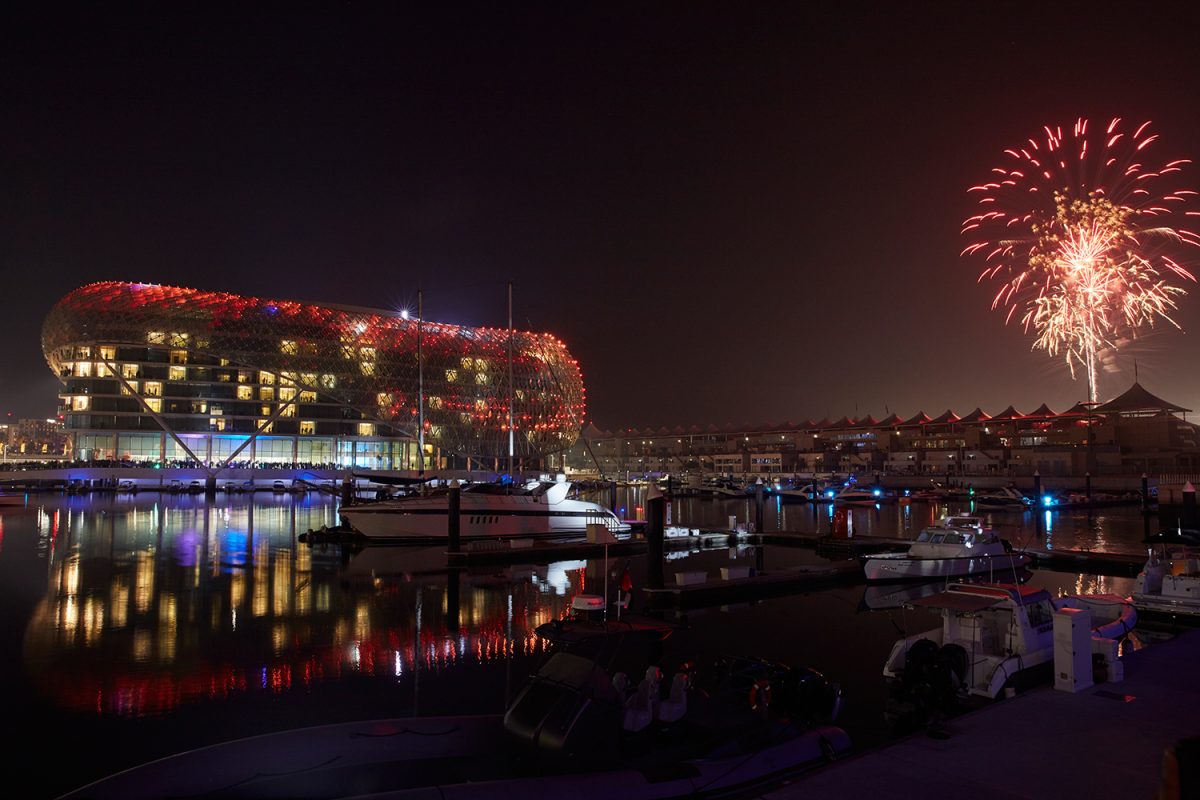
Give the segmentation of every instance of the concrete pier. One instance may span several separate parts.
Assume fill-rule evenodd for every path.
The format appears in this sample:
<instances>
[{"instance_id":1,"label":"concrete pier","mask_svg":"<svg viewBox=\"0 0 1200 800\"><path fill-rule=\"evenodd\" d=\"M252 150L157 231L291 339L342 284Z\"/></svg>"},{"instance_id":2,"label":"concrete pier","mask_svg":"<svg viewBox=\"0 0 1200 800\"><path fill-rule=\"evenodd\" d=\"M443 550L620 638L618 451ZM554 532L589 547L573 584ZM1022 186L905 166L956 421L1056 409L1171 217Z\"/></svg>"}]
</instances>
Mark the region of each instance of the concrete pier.
<instances>
[{"instance_id":1,"label":"concrete pier","mask_svg":"<svg viewBox=\"0 0 1200 800\"><path fill-rule=\"evenodd\" d=\"M765 796L774 800L844 800L848 797L910 797L994 799L1053 798L1060 800L1107 798L1156 798L1163 781L1164 753L1182 739L1200 734L1200 685L1194 677L1200 670L1200 631L1191 631L1124 656L1125 681L1104 683L1073 695L1046 686L950 720L936 739L923 732L830 765ZM1200 788L1182 786L1177 797L1196 797Z\"/></svg>"}]
</instances>

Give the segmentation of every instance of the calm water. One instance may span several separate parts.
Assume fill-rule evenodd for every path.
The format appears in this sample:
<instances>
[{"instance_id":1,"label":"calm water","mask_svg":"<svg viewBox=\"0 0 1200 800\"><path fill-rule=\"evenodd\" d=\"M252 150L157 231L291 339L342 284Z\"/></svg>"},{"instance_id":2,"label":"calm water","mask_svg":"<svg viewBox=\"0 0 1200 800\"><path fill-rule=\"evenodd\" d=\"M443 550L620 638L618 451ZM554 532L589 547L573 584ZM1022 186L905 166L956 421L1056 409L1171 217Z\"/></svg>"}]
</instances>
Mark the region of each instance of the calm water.
<instances>
[{"instance_id":1,"label":"calm water","mask_svg":"<svg viewBox=\"0 0 1200 800\"><path fill-rule=\"evenodd\" d=\"M370 717L498 712L544 653L533 628L566 612L573 594L601 592L605 565L599 561L447 571L440 548L368 548L355 554L297 544L295 534L336 522L336 501L326 496L239 496L208 503L201 497L142 494L135 496L31 496L27 508L0 510L0 578L5 694L10 730L22 734L8 752L12 780L32 780L48 798L105 774L180 750L273 730ZM937 621L894 609L870 609L886 601L878 591L852 586L742 605L698 610L673 618L685 628L670 640L673 659L699 658L720 653L755 655L816 668L845 687L844 724L861 748L884 742L881 666L899 630L932 628ZM1135 508L1093 514L1053 513L1038 527L1030 513L994 513L993 524L1022 546L1142 552L1143 521ZM842 511L767 503L765 529L828 530L832 525L859 535L914 536L924 524L960 507L890 506ZM777 567L819 561L812 551L769 547L670 553L667 569L716 569L733 561ZM753 503L686 499L673 503L674 521L708 528L753 518ZM1053 589L1130 592L1132 580L1036 571L1030 582ZM627 567L637 587L644 583L645 563L639 557L609 560L612 585ZM619 495L618 504L633 510L642 497L634 489ZM53 770L35 768L34 756L53 753Z\"/></svg>"}]
</instances>

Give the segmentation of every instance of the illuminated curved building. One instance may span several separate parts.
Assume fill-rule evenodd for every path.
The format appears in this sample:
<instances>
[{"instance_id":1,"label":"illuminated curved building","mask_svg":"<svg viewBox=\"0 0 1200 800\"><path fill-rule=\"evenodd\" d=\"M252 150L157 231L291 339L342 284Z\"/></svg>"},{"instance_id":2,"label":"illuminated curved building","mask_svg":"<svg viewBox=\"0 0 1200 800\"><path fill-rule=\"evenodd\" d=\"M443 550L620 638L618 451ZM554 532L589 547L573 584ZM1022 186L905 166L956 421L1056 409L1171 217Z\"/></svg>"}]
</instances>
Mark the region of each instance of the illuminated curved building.
<instances>
[{"instance_id":1,"label":"illuminated curved building","mask_svg":"<svg viewBox=\"0 0 1200 800\"><path fill-rule=\"evenodd\" d=\"M420 389L423 384L426 457L443 454L483 459L488 468L508 454L510 402L515 456L533 459L565 450L575 442L584 419L585 397L580 369L562 342L549 334L468 327L416 320L394 312L250 297L167 286L104 281L76 289L56 304L45 320L41 342L49 366L64 384L62 410L79 458L154 461L194 460L215 464L231 457L257 463L302 463L389 469L416 468Z\"/></svg>"}]
</instances>

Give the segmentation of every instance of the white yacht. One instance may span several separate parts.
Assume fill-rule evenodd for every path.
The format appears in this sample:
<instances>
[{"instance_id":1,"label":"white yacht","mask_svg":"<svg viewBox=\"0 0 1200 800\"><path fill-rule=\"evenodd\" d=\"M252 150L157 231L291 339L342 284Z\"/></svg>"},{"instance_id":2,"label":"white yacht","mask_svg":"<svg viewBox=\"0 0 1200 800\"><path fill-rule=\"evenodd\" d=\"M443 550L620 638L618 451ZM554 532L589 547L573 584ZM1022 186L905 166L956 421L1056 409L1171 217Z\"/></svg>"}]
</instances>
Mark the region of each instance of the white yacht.
<instances>
[{"instance_id":1,"label":"white yacht","mask_svg":"<svg viewBox=\"0 0 1200 800\"><path fill-rule=\"evenodd\" d=\"M503 486L496 484L477 484L463 487L460 496L460 535L463 542L475 539L567 537L586 534L588 524L602 524L612 533L628 533L632 528L601 504L567 497L572 485L560 476L557 481L535 480L520 486ZM431 493L404 498L342 507L339 513L348 525L369 539L404 541L445 541L448 536L449 490L441 489Z\"/></svg>"},{"instance_id":2,"label":"white yacht","mask_svg":"<svg viewBox=\"0 0 1200 800\"><path fill-rule=\"evenodd\" d=\"M945 592L913 600L909 605L942 612L942 627L896 641L882 671L894 690L904 684L917 685L935 675L950 682L948 689L961 694L996 699L1008 684L1031 679L1039 671L1051 674L1054 656L1053 613L1063 607L1085 607L1092 613L1092 640L1120 640L1135 626L1137 617L1132 601L1112 595L1076 595L1055 599L1044 589L1008 584L951 584Z\"/></svg>"},{"instance_id":3,"label":"white yacht","mask_svg":"<svg viewBox=\"0 0 1200 800\"><path fill-rule=\"evenodd\" d=\"M991 574L998 570L1014 571L1028 565L1031 559L1026 555L1013 552L1008 542L1000 538L989 528L984 527L982 517L961 514L944 518L940 526L925 528L905 552L876 554L864 559L864 571L868 581L924 580L971 575Z\"/></svg>"},{"instance_id":4,"label":"white yacht","mask_svg":"<svg viewBox=\"0 0 1200 800\"><path fill-rule=\"evenodd\" d=\"M1150 550L1148 561L1136 578L1132 595L1135 606L1145 611L1200 618L1200 536L1179 531L1159 534L1154 545Z\"/></svg>"},{"instance_id":5,"label":"white yacht","mask_svg":"<svg viewBox=\"0 0 1200 800\"><path fill-rule=\"evenodd\" d=\"M893 495L888 494L878 487L866 487L851 483L841 489L833 498L834 504L853 505L874 505L880 503L894 502L897 498Z\"/></svg>"},{"instance_id":6,"label":"white yacht","mask_svg":"<svg viewBox=\"0 0 1200 800\"><path fill-rule=\"evenodd\" d=\"M1030 504L1026 497L1014 487L1007 486L993 489L987 489L976 492L972 498L977 507L1008 508L1024 508Z\"/></svg>"}]
</instances>

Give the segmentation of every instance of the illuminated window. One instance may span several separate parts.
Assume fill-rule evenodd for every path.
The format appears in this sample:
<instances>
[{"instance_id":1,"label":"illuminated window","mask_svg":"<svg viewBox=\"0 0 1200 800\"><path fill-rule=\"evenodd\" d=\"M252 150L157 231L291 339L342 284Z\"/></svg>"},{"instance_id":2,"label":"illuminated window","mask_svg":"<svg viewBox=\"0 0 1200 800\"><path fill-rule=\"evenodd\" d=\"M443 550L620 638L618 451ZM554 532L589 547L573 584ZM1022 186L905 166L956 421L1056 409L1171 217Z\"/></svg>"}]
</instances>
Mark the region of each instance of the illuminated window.
<instances>
[{"instance_id":1,"label":"illuminated window","mask_svg":"<svg viewBox=\"0 0 1200 800\"><path fill-rule=\"evenodd\" d=\"M227 420L223 417L217 417L215 418L210 418L210 429L217 431L222 431L226 430L226 426Z\"/></svg>"},{"instance_id":2,"label":"illuminated window","mask_svg":"<svg viewBox=\"0 0 1200 800\"><path fill-rule=\"evenodd\" d=\"M149 331L146 335L146 341L150 344L163 344L165 341L165 333L160 331Z\"/></svg>"},{"instance_id":3,"label":"illuminated window","mask_svg":"<svg viewBox=\"0 0 1200 800\"><path fill-rule=\"evenodd\" d=\"M146 406L152 411L157 413L161 412L162 404L161 398L153 398L146 398Z\"/></svg>"},{"instance_id":4,"label":"illuminated window","mask_svg":"<svg viewBox=\"0 0 1200 800\"><path fill-rule=\"evenodd\" d=\"M171 350L169 356L169 363L174 364L186 364L188 360L187 355L187 351L183 350Z\"/></svg>"},{"instance_id":5,"label":"illuminated window","mask_svg":"<svg viewBox=\"0 0 1200 800\"><path fill-rule=\"evenodd\" d=\"M238 384L252 382L252 374L249 372L240 370L237 374L237 380Z\"/></svg>"},{"instance_id":6,"label":"illuminated window","mask_svg":"<svg viewBox=\"0 0 1200 800\"><path fill-rule=\"evenodd\" d=\"M466 412L461 412L459 415L460 422L464 424L471 424L472 418L470 414Z\"/></svg>"},{"instance_id":7,"label":"illuminated window","mask_svg":"<svg viewBox=\"0 0 1200 800\"><path fill-rule=\"evenodd\" d=\"M427 399L427 404L429 408L437 410L443 408L443 401L441 397L437 396L432 396Z\"/></svg>"},{"instance_id":8,"label":"illuminated window","mask_svg":"<svg viewBox=\"0 0 1200 800\"><path fill-rule=\"evenodd\" d=\"M275 377L273 373L267 372L259 372L259 382L264 385L273 385L275 382Z\"/></svg>"},{"instance_id":9,"label":"illuminated window","mask_svg":"<svg viewBox=\"0 0 1200 800\"><path fill-rule=\"evenodd\" d=\"M153 381L146 381L144 384L144 393L148 396L161 396L162 392L162 386L161 382Z\"/></svg>"},{"instance_id":10,"label":"illuminated window","mask_svg":"<svg viewBox=\"0 0 1200 800\"><path fill-rule=\"evenodd\" d=\"M138 376L139 372L139 365L127 363L121 365L122 375L126 378L133 378Z\"/></svg>"},{"instance_id":11,"label":"illuminated window","mask_svg":"<svg viewBox=\"0 0 1200 800\"><path fill-rule=\"evenodd\" d=\"M302 372L300 375L300 383L306 386L317 386L317 374L310 372Z\"/></svg>"},{"instance_id":12,"label":"illuminated window","mask_svg":"<svg viewBox=\"0 0 1200 800\"><path fill-rule=\"evenodd\" d=\"M296 417L296 405L292 404L285 407L282 410L281 417Z\"/></svg>"},{"instance_id":13,"label":"illuminated window","mask_svg":"<svg viewBox=\"0 0 1200 800\"><path fill-rule=\"evenodd\" d=\"M215 416L223 415L223 410L222 406L214 404L210 407L210 411L209 413Z\"/></svg>"},{"instance_id":14,"label":"illuminated window","mask_svg":"<svg viewBox=\"0 0 1200 800\"><path fill-rule=\"evenodd\" d=\"M313 403L317 401L317 394L313 391L304 390L299 393L299 402L306 403Z\"/></svg>"},{"instance_id":15,"label":"illuminated window","mask_svg":"<svg viewBox=\"0 0 1200 800\"><path fill-rule=\"evenodd\" d=\"M289 340L285 339L280 341L280 353L287 355L294 355L298 353L297 342L294 340Z\"/></svg>"},{"instance_id":16,"label":"illuminated window","mask_svg":"<svg viewBox=\"0 0 1200 800\"><path fill-rule=\"evenodd\" d=\"M440 437L442 430L441 426L437 425L431 425L429 431L429 436L435 439Z\"/></svg>"},{"instance_id":17,"label":"illuminated window","mask_svg":"<svg viewBox=\"0 0 1200 800\"><path fill-rule=\"evenodd\" d=\"M170 366L168 378L173 381L177 381L186 380L186 368L182 366Z\"/></svg>"},{"instance_id":18,"label":"illuminated window","mask_svg":"<svg viewBox=\"0 0 1200 800\"><path fill-rule=\"evenodd\" d=\"M315 421L309 420L304 420L299 422L299 433L302 435L315 435Z\"/></svg>"},{"instance_id":19,"label":"illuminated window","mask_svg":"<svg viewBox=\"0 0 1200 800\"><path fill-rule=\"evenodd\" d=\"M236 391L237 400L248 400L252 399L253 391L252 387L245 385L238 385Z\"/></svg>"},{"instance_id":20,"label":"illuminated window","mask_svg":"<svg viewBox=\"0 0 1200 800\"><path fill-rule=\"evenodd\" d=\"M191 412L194 414L200 414L207 413L207 407L208 405L206 401L191 401Z\"/></svg>"},{"instance_id":21,"label":"illuminated window","mask_svg":"<svg viewBox=\"0 0 1200 800\"><path fill-rule=\"evenodd\" d=\"M76 349L76 357L80 359L90 359L91 355L91 348L88 346L81 346Z\"/></svg>"},{"instance_id":22,"label":"illuminated window","mask_svg":"<svg viewBox=\"0 0 1200 800\"><path fill-rule=\"evenodd\" d=\"M89 405L89 397L85 396L73 396L71 406L73 411L83 411L88 409Z\"/></svg>"},{"instance_id":23,"label":"illuminated window","mask_svg":"<svg viewBox=\"0 0 1200 800\"><path fill-rule=\"evenodd\" d=\"M96 370L96 377L107 377L112 374L108 367L103 362L97 362L95 366Z\"/></svg>"},{"instance_id":24,"label":"illuminated window","mask_svg":"<svg viewBox=\"0 0 1200 800\"><path fill-rule=\"evenodd\" d=\"M265 387L260 389L259 394L259 399L263 401L274 401L275 397L275 389Z\"/></svg>"},{"instance_id":25,"label":"illuminated window","mask_svg":"<svg viewBox=\"0 0 1200 800\"><path fill-rule=\"evenodd\" d=\"M228 358L221 357L219 361L220 366L229 366L231 362Z\"/></svg>"},{"instance_id":26,"label":"illuminated window","mask_svg":"<svg viewBox=\"0 0 1200 800\"><path fill-rule=\"evenodd\" d=\"M85 361L80 361L75 364L75 375L78 377L90 377L92 373L92 366L91 362Z\"/></svg>"},{"instance_id":27,"label":"illuminated window","mask_svg":"<svg viewBox=\"0 0 1200 800\"><path fill-rule=\"evenodd\" d=\"M335 389L337 381L335 376L331 374L322 374L320 378L320 384L323 389Z\"/></svg>"},{"instance_id":28,"label":"illuminated window","mask_svg":"<svg viewBox=\"0 0 1200 800\"><path fill-rule=\"evenodd\" d=\"M231 375L227 372L222 372L217 375L218 380L221 382L231 382Z\"/></svg>"},{"instance_id":29,"label":"illuminated window","mask_svg":"<svg viewBox=\"0 0 1200 800\"><path fill-rule=\"evenodd\" d=\"M391 393L377 393L377 404L382 407L387 407L391 405L393 401L393 397Z\"/></svg>"},{"instance_id":30,"label":"illuminated window","mask_svg":"<svg viewBox=\"0 0 1200 800\"><path fill-rule=\"evenodd\" d=\"M474 365L474 360L470 357L463 357L460 361L462 368L466 370L471 370Z\"/></svg>"},{"instance_id":31,"label":"illuminated window","mask_svg":"<svg viewBox=\"0 0 1200 800\"><path fill-rule=\"evenodd\" d=\"M296 389L291 387L281 387L279 391L279 399L284 402L292 400L296 395Z\"/></svg>"},{"instance_id":32,"label":"illuminated window","mask_svg":"<svg viewBox=\"0 0 1200 800\"><path fill-rule=\"evenodd\" d=\"M99 355L101 359L108 361L114 360L116 356L116 351L115 347L109 346L101 346L99 349Z\"/></svg>"},{"instance_id":33,"label":"illuminated window","mask_svg":"<svg viewBox=\"0 0 1200 800\"><path fill-rule=\"evenodd\" d=\"M180 347L186 347L189 338L189 334L185 332L171 332L167 338L170 345Z\"/></svg>"},{"instance_id":34,"label":"illuminated window","mask_svg":"<svg viewBox=\"0 0 1200 800\"><path fill-rule=\"evenodd\" d=\"M376 358L376 349L373 347L362 347L359 352L362 360L367 361L374 361Z\"/></svg>"},{"instance_id":35,"label":"illuminated window","mask_svg":"<svg viewBox=\"0 0 1200 800\"><path fill-rule=\"evenodd\" d=\"M138 391L139 386L137 380L127 381L128 387L125 383L120 386L120 394L128 396Z\"/></svg>"},{"instance_id":36,"label":"illuminated window","mask_svg":"<svg viewBox=\"0 0 1200 800\"><path fill-rule=\"evenodd\" d=\"M297 373L288 371L289 372L281 372L279 375L281 384L295 385L297 381Z\"/></svg>"},{"instance_id":37,"label":"illuminated window","mask_svg":"<svg viewBox=\"0 0 1200 800\"><path fill-rule=\"evenodd\" d=\"M256 422L257 428L264 433L269 433L273 431L274 422L268 423L266 419L258 419Z\"/></svg>"},{"instance_id":38,"label":"illuminated window","mask_svg":"<svg viewBox=\"0 0 1200 800\"><path fill-rule=\"evenodd\" d=\"M487 400L480 398L475 401L475 410L480 413L483 413L487 411Z\"/></svg>"},{"instance_id":39,"label":"illuminated window","mask_svg":"<svg viewBox=\"0 0 1200 800\"><path fill-rule=\"evenodd\" d=\"M446 381L452 383L457 381L458 375L458 370L454 369L446 369L445 372L445 377Z\"/></svg>"},{"instance_id":40,"label":"illuminated window","mask_svg":"<svg viewBox=\"0 0 1200 800\"><path fill-rule=\"evenodd\" d=\"M373 436L375 433L375 426L371 423L358 423L357 428L359 436Z\"/></svg>"},{"instance_id":41,"label":"illuminated window","mask_svg":"<svg viewBox=\"0 0 1200 800\"><path fill-rule=\"evenodd\" d=\"M268 405L261 405L260 408L260 413L266 416L270 416L273 412L272 406Z\"/></svg>"},{"instance_id":42,"label":"illuminated window","mask_svg":"<svg viewBox=\"0 0 1200 800\"><path fill-rule=\"evenodd\" d=\"M362 374L369 376L375 374L375 363L371 361L362 361L360 364Z\"/></svg>"},{"instance_id":43,"label":"illuminated window","mask_svg":"<svg viewBox=\"0 0 1200 800\"><path fill-rule=\"evenodd\" d=\"M489 375L485 372L480 372L476 374L476 383L479 385L487 385L489 382Z\"/></svg>"},{"instance_id":44,"label":"illuminated window","mask_svg":"<svg viewBox=\"0 0 1200 800\"><path fill-rule=\"evenodd\" d=\"M488 362L484 359L478 357L475 361L475 368L480 371L487 371L488 367Z\"/></svg>"}]
</instances>

